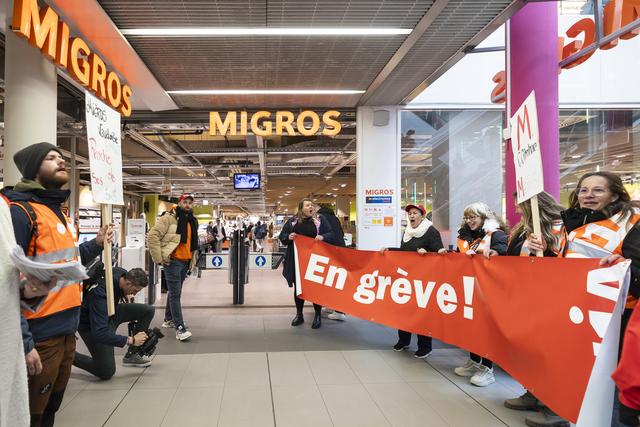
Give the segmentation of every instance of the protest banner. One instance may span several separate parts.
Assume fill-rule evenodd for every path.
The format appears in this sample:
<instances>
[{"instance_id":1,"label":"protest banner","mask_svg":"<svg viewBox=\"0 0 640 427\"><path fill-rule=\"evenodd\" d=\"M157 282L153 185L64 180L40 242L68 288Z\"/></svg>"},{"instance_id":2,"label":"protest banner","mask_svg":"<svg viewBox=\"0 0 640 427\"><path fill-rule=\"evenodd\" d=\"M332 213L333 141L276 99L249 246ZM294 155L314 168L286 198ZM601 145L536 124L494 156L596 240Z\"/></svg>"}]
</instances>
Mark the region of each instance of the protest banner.
<instances>
[{"instance_id":1,"label":"protest banner","mask_svg":"<svg viewBox=\"0 0 640 427\"><path fill-rule=\"evenodd\" d=\"M542 238L537 195L544 190L543 168L541 157L539 131L537 115L537 107L535 94L533 90L510 120L512 150L514 158L516 177L517 200L518 204L531 199L532 220L534 232L538 238ZM537 251L536 256L543 257L542 251Z\"/></svg>"},{"instance_id":2,"label":"protest banner","mask_svg":"<svg viewBox=\"0 0 640 427\"><path fill-rule=\"evenodd\" d=\"M92 194L94 201L101 204L102 224L112 224L112 205L124 205L122 171L120 114L106 105L88 92L85 91L85 107ZM105 279L107 284L112 283L111 242L104 241L103 261L105 268ZM113 298L113 291L111 286L106 286L108 316L115 314L115 306Z\"/></svg>"},{"instance_id":3,"label":"protest banner","mask_svg":"<svg viewBox=\"0 0 640 427\"><path fill-rule=\"evenodd\" d=\"M578 426L604 426L603 419L610 417L613 386L610 375L615 366L620 315L627 294L629 261L601 269L598 259L571 259L520 257L486 257L457 254L438 255L388 251L384 253L338 248L297 235L295 242L297 289L303 299L394 328L432 337L475 353L494 361L559 415L573 422L577 421L582 408L589 416L580 416Z\"/></svg>"}]
</instances>

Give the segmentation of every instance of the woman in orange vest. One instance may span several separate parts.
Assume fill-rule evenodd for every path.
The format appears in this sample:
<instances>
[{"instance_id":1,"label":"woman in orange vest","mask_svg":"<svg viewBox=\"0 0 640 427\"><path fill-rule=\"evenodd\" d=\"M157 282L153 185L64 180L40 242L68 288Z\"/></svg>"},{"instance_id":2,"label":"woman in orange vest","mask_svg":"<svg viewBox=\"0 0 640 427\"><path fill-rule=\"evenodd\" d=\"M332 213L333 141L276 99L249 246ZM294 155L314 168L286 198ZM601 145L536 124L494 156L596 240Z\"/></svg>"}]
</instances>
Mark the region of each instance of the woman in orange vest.
<instances>
[{"instance_id":1,"label":"woman in orange vest","mask_svg":"<svg viewBox=\"0 0 640 427\"><path fill-rule=\"evenodd\" d=\"M464 210L463 222L458 232L457 251L469 255L482 254L488 257L506 254L508 237L506 231L507 227L497 215L485 203L478 202L468 205ZM493 370L493 361L470 352L470 358L465 364L454 369L455 374L464 377L470 377L470 383L480 387L487 386L495 382Z\"/></svg>"},{"instance_id":2,"label":"woman in orange vest","mask_svg":"<svg viewBox=\"0 0 640 427\"><path fill-rule=\"evenodd\" d=\"M601 258L601 264L610 263L631 252L626 249L630 244L627 238L629 231L640 221L640 204L632 201L619 176L610 172L601 171L585 174L580 178L575 189L570 196L570 207L561 213L565 228L563 249L559 256L570 258ZM631 285L621 323L621 334L624 334L628 321L640 295L640 287L636 275L632 273ZM527 424L534 426L559 426L564 424L551 422L556 415L544 409L536 415L527 417ZM544 242L530 243L531 248L537 250L546 248ZM632 258L632 262L638 263L637 255L626 255ZM616 402L616 409L620 403Z\"/></svg>"}]
</instances>

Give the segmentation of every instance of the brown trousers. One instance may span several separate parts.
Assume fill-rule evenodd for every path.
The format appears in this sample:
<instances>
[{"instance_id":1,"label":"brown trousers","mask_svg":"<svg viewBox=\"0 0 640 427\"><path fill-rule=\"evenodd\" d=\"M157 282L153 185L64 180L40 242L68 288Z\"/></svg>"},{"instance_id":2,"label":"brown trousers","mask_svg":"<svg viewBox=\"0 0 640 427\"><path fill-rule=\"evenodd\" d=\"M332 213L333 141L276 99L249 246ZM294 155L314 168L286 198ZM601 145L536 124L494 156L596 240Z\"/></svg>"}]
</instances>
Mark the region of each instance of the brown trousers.
<instances>
[{"instance_id":1,"label":"brown trousers","mask_svg":"<svg viewBox=\"0 0 640 427\"><path fill-rule=\"evenodd\" d=\"M75 353L76 341L75 335L67 335L36 343L35 347L39 354L43 368L40 374L29 377L29 398L31 418L31 427L46 427L53 426L56 412L60 407L70 375Z\"/></svg>"}]
</instances>

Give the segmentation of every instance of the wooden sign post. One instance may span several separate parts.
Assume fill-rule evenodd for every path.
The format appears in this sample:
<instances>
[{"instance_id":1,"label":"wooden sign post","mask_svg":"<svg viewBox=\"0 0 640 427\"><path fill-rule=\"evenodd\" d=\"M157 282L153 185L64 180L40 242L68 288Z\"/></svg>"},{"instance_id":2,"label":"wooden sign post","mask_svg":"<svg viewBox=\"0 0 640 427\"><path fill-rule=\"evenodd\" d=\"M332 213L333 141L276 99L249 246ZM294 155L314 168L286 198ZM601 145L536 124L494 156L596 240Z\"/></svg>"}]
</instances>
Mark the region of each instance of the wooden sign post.
<instances>
[{"instance_id":1,"label":"wooden sign post","mask_svg":"<svg viewBox=\"0 0 640 427\"><path fill-rule=\"evenodd\" d=\"M530 199L534 233L538 238L543 239L541 227L537 194L544 191L543 169L540 148L540 143L535 95L533 90L510 120L511 143L514 156L516 175L517 203L522 203ZM543 257L542 251L537 251L536 256Z\"/></svg>"},{"instance_id":2,"label":"wooden sign post","mask_svg":"<svg viewBox=\"0 0 640 427\"><path fill-rule=\"evenodd\" d=\"M101 204L102 224L109 225L113 223L112 214L112 205L123 205L122 164L120 114L108 107L102 102L89 93L85 92L87 134L91 179L91 188L94 201ZM102 259L105 271L108 316L115 315L115 306L113 286L112 244L106 240L106 234Z\"/></svg>"}]
</instances>

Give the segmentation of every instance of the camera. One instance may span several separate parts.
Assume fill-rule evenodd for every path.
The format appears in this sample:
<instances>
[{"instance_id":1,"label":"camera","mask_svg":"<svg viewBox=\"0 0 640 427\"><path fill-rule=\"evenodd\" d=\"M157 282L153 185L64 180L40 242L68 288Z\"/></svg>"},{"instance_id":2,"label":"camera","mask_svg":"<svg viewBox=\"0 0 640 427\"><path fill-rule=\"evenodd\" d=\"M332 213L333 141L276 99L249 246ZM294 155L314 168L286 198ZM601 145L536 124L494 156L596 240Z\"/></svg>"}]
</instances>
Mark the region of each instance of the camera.
<instances>
[{"instance_id":1,"label":"camera","mask_svg":"<svg viewBox=\"0 0 640 427\"><path fill-rule=\"evenodd\" d=\"M151 356L155 352L157 343L158 343L159 339L163 338L164 336L159 328L154 328L149 330L145 331L148 337L146 341L142 345L138 347L136 353L142 356Z\"/></svg>"}]
</instances>

